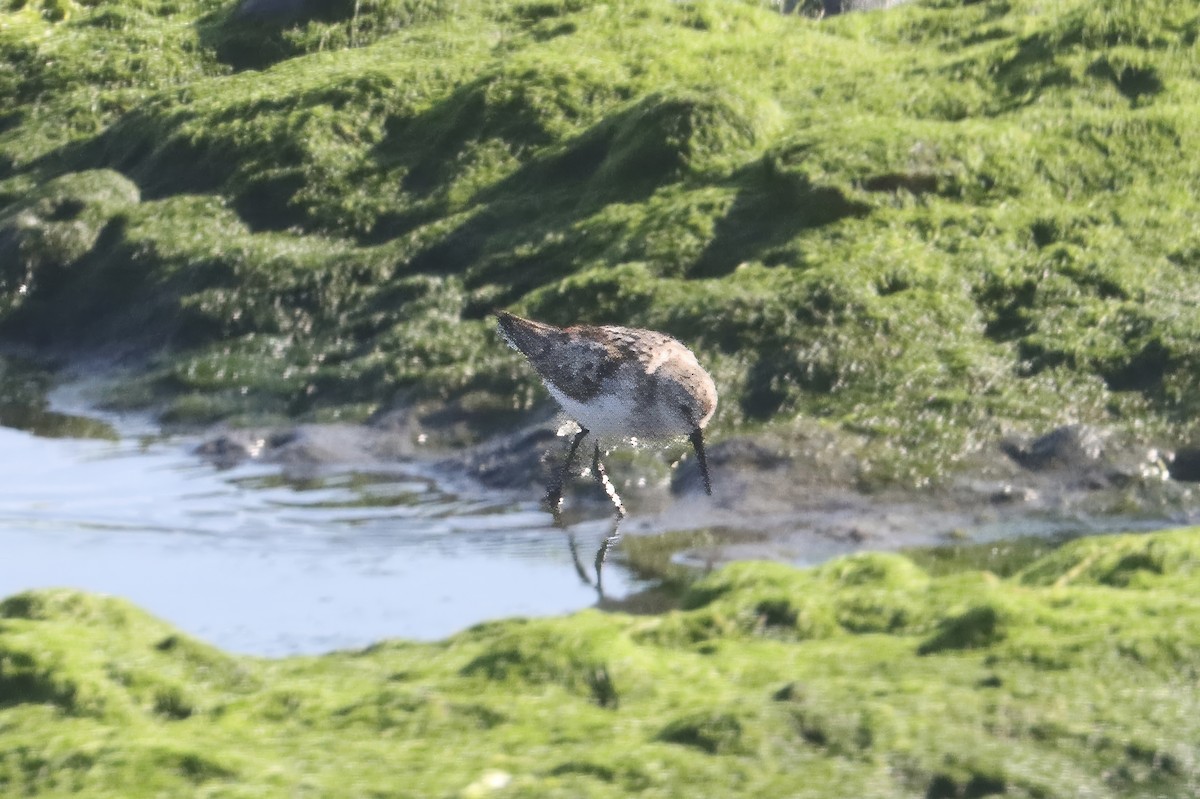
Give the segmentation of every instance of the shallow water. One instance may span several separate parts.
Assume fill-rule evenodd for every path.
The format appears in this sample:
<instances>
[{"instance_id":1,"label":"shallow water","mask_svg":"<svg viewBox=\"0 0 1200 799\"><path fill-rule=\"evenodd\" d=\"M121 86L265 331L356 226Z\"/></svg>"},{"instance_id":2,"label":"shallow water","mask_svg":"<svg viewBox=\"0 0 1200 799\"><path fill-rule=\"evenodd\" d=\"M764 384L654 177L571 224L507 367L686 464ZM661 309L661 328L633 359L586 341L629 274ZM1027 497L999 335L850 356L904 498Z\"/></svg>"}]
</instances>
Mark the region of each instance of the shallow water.
<instances>
[{"instance_id":1,"label":"shallow water","mask_svg":"<svg viewBox=\"0 0 1200 799\"><path fill-rule=\"evenodd\" d=\"M221 472L191 454L193 441L131 436L118 419L116 440L51 438L0 426L0 597L30 588L64 586L120 596L230 652L275 656L364 646L384 638L438 639L485 619L562 613L596 604L596 592L577 577L565 536L534 503L455 496L415 467L325 472L294 479L281 476L279 468L253 465ZM617 563L605 569L605 594L617 598L638 587ZM605 522L576 527L582 553L590 553L606 532Z\"/></svg>"},{"instance_id":2,"label":"shallow water","mask_svg":"<svg viewBox=\"0 0 1200 799\"><path fill-rule=\"evenodd\" d=\"M388 638L439 639L481 621L516 616L557 615L597 604L596 590L579 579L564 531L536 504L497 492L465 493L447 488L449 476L414 463L354 469L326 467L307 471L253 463L222 471L193 454L197 440L163 437L149 419L98 414L91 409L86 381L59 387L46 396L47 379L0 360L0 598L28 588L63 586L121 596L229 652L274 656L360 647ZM691 496L656 513L636 512L624 524L626 536L677 530L709 531L708 543L676 553L674 561L700 569L732 559L776 559L807 566L852 551L1031 538L1035 541L1125 529L1149 529L1200 521L1200 502L1189 487L1144 512L1094 511L1109 495L1066 494L1037 506L996 506L984 500L940 505L927 496L884 499L839 491L821 492L789 506L727 505ZM622 566L619 546L605 568L605 595L616 606L652 610L655 594L633 596L648 587ZM597 519L571 525L587 572L596 548L612 528L601 508ZM758 496L795 493L792 486L767 484ZM1010 558L1000 546L996 558Z\"/></svg>"}]
</instances>

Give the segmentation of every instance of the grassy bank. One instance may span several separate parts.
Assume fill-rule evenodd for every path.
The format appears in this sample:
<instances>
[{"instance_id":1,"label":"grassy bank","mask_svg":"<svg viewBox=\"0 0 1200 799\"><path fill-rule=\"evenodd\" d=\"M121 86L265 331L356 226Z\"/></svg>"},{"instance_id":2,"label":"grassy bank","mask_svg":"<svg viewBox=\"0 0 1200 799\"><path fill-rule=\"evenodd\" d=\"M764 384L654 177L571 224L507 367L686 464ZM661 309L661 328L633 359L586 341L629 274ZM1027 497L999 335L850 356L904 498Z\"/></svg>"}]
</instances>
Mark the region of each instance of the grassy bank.
<instances>
[{"instance_id":1,"label":"grassy bank","mask_svg":"<svg viewBox=\"0 0 1200 799\"><path fill-rule=\"evenodd\" d=\"M901 555L859 555L803 571L760 562L731 565L690 588L683 609L655 618L586 611L561 619L489 622L437 644L384 642L365 651L272 661L235 657L209 648L119 600L47 590L10 597L0 605L0 786L6 795L119 797L162 796L593 796L1132 797L1193 795L1200 786L1200 714L1194 685L1200 665L1200 529L1077 540L1006 577L970 570L932 576Z\"/></svg>"},{"instance_id":2,"label":"grassy bank","mask_svg":"<svg viewBox=\"0 0 1200 799\"><path fill-rule=\"evenodd\" d=\"M168 419L364 417L381 408L425 400L451 404L486 430L545 400L543 391L491 331L484 312L501 305L554 321L618 322L666 329L695 346L722 388L715 430L782 429L801 414L863 439L863 477L922 482L1009 432L1034 432L1080 420L1173 445L1193 435L1200 359L1198 296L1200 145L1200 10L1183 0L932 1L825 20L779 15L757 2L377 0L306 5L286 19L249 15L216 0L2 0L0 19L0 321L6 339L56 348L152 353L145 383L124 393L122 402L168 401Z\"/></svg>"}]
</instances>

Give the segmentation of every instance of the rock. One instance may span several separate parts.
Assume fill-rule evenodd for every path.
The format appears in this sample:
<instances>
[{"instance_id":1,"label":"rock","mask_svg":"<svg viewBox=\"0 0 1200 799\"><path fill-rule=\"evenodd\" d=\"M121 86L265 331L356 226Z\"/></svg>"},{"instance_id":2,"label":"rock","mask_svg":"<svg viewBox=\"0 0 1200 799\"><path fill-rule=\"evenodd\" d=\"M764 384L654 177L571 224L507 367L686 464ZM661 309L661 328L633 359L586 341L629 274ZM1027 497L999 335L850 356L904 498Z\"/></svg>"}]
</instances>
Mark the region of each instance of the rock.
<instances>
[{"instance_id":1,"label":"rock","mask_svg":"<svg viewBox=\"0 0 1200 799\"><path fill-rule=\"evenodd\" d=\"M267 440L262 459L287 466L359 463L372 462L377 460L372 450L375 431L364 426L341 424L325 424L321 425L303 425L274 433Z\"/></svg>"},{"instance_id":2,"label":"rock","mask_svg":"<svg viewBox=\"0 0 1200 799\"><path fill-rule=\"evenodd\" d=\"M884 10L906 3L909 0L824 0L824 9L827 16L843 13Z\"/></svg>"},{"instance_id":3,"label":"rock","mask_svg":"<svg viewBox=\"0 0 1200 799\"><path fill-rule=\"evenodd\" d=\"M1170 476L1173 480L1188 482L1200 482L1200 447L1191 446L1181 448L1176 451L1167 464Z\"/></svg>"},{"instance_id":4,"label":"rock","mask_svg":"<svg viewBox=\"0 0 1200 799\"><path fill-rule=\"evenodd\" d=\"M1000 445L1002 451L1022 467L1031 471L1045 471L1053 469L1082 470L1094 467L1100 463L1105 453L1104 440L1098 431L1086 425L1072 424L1060 427L1030 442L1014 438L1003 440Z\"/></svg>"},{"instance_id":5,"label":"rock","mask_svg":"<svg viewBox=\"0 0 1200 799\"><path fill-rule=\"evenodd\" d=\"M733 480L748 475L760 476L764 472L773 471L787 465L790 461L786 454L762 443L748 438L729 438L705 449L715 493L727 493L720 490L720 482ZM695 456L693 452L682 460L672 474L671 493L678 495L683 494L704 493L703 483L699 468L695 464Z\"/></svg>"},{"instance_id":6,"label":"rock","mask_svg":"<svg viewBox=\"0 0 1200 799\"><path fill-rule=\"evenodd\" d=\"M460 456L442 460L438 465L440 469L469 478L489 488L507 490L526 490L534 486L545 486L555 463L554 456L558 455L557 436L554 428L544 424L539 424L469 450Z\"/></svg>"},{"instance_id":7,"label":"rock","mask_svg":"<svg viewBox=\"0 0 1200 799\"><path fill-rule=\"evenodd\" d=\"M1039 499L1039 492L1034 488L1027 486L1018 486L1006 484L987 495L989 500L994 505L1023 505L1032 503Z\"/></svg>"},{"instance_id":8,"label":"rock","mask_svg":"<svg viewBox=\"0 0 1200 799\"><path fill-rule=\"evenodd\" d=\"M237 430L220 434L199 444L192 452L220 469L230 469L256 458L260 455L267 441L258 433L245 430Z\"/></svg>"},{"instance_id":9,"label":"rock","mask_svg":"<svg viewBox=\"0 0 1200 799\"><path fill-rule=\"evenodd\" d=\"M1129 441L1086 425L1074 424L1061 427L1031 441L1011 437L1001 442L1000 448L1015 463L1027 471L1042 474L1040 487L1036 493L1055 492L1055 484L1060 489L1081 489L1090 492L1112 489L1122 490L1137 485L1148 488L1162 483L1169 478L1188 479L1176 475L1200 475L1200 459L1186 454L1172 456L1137 440ZM1151 489L1151 494L1143 497L1160 495L1159 489Z\"/></svg>"},{"instance_id":10,"label":"rock","mask_svg":"<svg viewBox=\"0 0 1200 799\"><path fill-rule=\"evenodd\" d=\"M216 434L196 447L194 452L219 468L228 469L252 460L289 467L382 463L413 455L414 449L404 428L392 429L346 424L316 424L269 430L232 430Z\"/></svg>"},{"instance_id":11,"label":"rock","mask_svg":"<svg viewBox=\"0 0 1200 799\"><path fill-rule=\"evenodd\" d=\"M819 13L824 16L832 16L845 13L888 9L908 2L908 0L821 0ZM775 4L783 14L799 13L814 14L818 13L818 4L812 0L776 0Z\"/></svg>"}]
</instances>

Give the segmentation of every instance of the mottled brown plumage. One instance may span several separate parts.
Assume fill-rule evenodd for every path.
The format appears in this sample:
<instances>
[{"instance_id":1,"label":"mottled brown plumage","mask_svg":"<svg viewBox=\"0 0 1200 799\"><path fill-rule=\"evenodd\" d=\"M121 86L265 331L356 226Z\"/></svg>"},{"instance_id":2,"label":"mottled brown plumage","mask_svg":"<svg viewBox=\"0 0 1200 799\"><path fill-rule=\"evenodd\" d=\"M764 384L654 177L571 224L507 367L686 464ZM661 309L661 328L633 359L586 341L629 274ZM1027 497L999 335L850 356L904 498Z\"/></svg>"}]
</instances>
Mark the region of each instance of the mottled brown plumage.
<instances>
[{"instance_id":1,"label":"mottled brown plumage","mask_svg":"<svg viewBox=\"0 0 1200 799\"><path fill-rule=\"evenodd\" d=\"M581 425L582 432L572 446L571 455L587 432L608 436L658 438L689 435L699 457L706 489L711 491L701 434L716 409L717 395L715 384L689 349L671 336L653 331L615 326L577 326L562 328L497 311L499 329L510 346L524 354L565 412Z\"/></svg>"}]
</instances>

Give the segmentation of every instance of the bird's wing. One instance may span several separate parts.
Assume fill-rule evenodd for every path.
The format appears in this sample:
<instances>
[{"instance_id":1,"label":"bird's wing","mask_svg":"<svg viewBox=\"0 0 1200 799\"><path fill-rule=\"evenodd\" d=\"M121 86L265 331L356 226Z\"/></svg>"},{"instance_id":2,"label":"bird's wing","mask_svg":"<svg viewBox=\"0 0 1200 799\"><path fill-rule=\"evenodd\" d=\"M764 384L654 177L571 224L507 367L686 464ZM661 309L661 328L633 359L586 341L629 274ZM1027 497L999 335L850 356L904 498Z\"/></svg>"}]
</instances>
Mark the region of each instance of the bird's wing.
<instances>
[{"instance_id":1,"label":"bird's wing","mask_svg":"<svg viewBox=\"0 0 1200 799\"><path fill-rule=\"evenodd\" d=\"M622 359L619 352L605 338L587 335L572 335L575 331L568 330L565 337L558 340L554 346L527 353L528 358L541 377L567 396L580 402L587 402L604 390L605 385L621 366Z\"/></svg>"}]
</instances>

